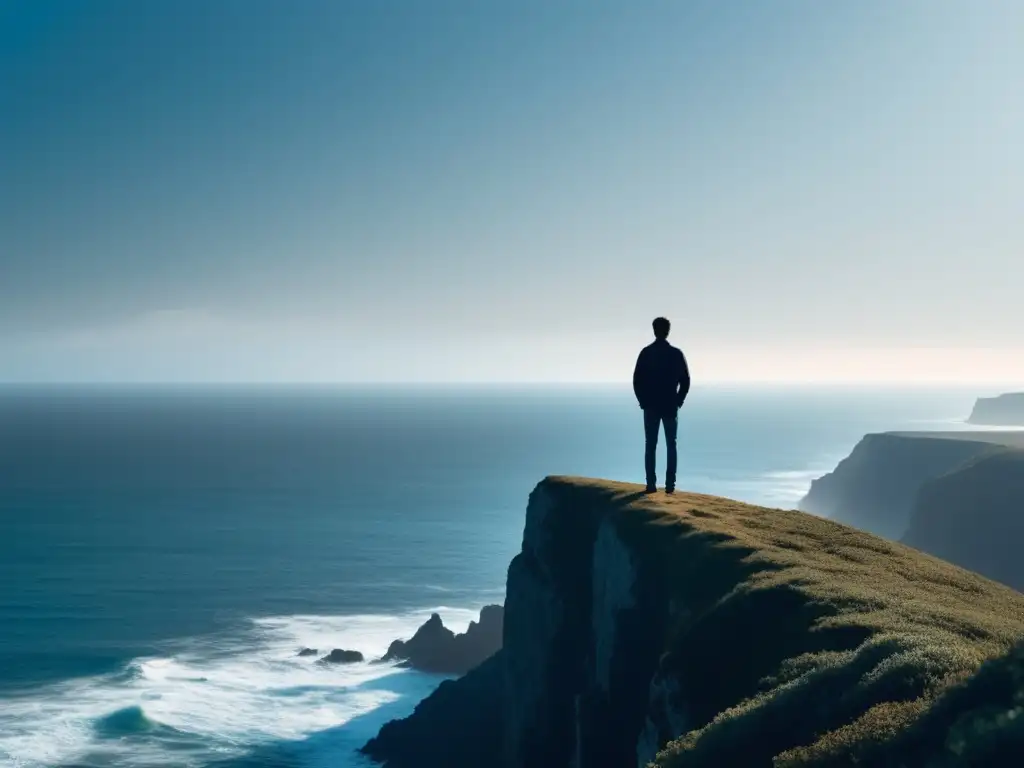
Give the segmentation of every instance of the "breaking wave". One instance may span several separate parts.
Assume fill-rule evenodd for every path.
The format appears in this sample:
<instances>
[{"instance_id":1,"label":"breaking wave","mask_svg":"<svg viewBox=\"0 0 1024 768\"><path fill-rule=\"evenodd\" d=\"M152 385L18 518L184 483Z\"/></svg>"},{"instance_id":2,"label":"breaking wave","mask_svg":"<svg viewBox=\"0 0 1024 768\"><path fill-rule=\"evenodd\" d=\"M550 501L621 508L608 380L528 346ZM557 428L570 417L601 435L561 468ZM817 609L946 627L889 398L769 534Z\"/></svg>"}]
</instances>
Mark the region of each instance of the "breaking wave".
<instances>
[{"instance_id":1,"label":"breaking wave","mask_svg":"<svg viewBox=\"0 0 1024 768\"><path fill-rule=\"evenodd\" d=\"M356 766L366 765L355 752L387 720L405 715L443 679L374 662L397 637L408 637L434 610L442 615L446 624L461 632L478 611L441 607L398 616L368 615L331 617L299 615L256 619L239 635L190 638L165 656L135 659L115 674L66 681L7 698L0 710L0 764L20 768L55 766L130 768L145 765L208 766ZM324 654L337 647L361 650L369 661L348 665L317 665L317 656L298 657L299 648L315 648Z\"/></svg>"}]
</instances>

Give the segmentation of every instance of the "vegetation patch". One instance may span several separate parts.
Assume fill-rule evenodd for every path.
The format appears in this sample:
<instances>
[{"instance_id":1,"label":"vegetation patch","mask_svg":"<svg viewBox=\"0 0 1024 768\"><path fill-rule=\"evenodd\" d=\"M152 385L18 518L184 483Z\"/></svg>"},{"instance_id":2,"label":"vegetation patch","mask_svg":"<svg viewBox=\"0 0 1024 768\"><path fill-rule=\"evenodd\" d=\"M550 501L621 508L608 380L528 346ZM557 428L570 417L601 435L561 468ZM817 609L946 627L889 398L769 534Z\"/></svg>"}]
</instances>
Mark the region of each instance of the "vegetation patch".
<instances>
[{"instance_id":1,"label":"vegetation patch","mask_svg":"<svg viewBox=\"0 0 1024 768\"><path fill-rule=\"evenodd\" d=\"M646 571L658 580L673 609L661 645L660 670L680 680L680 708L694 727L659 753L655 765L664 768L699 768L703 766L928 766L1002 765L1022 755L1024 690L1024 595L924 553L809 514L764 508L704 495L642 495L634 485L552 477L552 486L572 486L577 503L593 509L608 504L622 539L638 553Z\"/></svg>"}]
</instances>

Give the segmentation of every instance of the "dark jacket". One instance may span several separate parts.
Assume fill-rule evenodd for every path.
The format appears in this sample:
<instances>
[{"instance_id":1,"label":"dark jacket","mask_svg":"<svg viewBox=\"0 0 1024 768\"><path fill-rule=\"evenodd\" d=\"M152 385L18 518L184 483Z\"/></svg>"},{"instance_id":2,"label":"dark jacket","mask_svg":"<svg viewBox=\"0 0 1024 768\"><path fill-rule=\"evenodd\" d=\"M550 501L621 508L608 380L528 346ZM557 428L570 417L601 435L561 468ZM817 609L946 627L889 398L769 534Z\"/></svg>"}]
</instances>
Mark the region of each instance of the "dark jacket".
<instances>
[{"instance_id":1,"label":"dark jacket","mask_svg":"<svg viewBox=\"0 0 1024 768\"><path fill-rule=\"evenodd\" d=\"M682 406L690 388L690 376L684 353L664 340L657 340L641 350L636 363L633 379L633 389L641 409L665 413Z\"/></svg>"}]
</instances>

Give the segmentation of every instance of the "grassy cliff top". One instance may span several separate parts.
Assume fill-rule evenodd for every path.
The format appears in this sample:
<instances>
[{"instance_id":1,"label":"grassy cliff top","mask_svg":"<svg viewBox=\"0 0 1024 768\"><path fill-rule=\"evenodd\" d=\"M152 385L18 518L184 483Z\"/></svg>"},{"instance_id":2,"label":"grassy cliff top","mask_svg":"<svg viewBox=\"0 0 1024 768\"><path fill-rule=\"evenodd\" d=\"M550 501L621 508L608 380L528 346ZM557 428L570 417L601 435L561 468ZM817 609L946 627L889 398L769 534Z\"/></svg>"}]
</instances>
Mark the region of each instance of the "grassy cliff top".
<instances>
[{"instance_id":1,"label":"grassy cliff top","mask_svg":"<svg viewBox=\"0 0 1024 768\"><path fill-rule=\"evenodd\" d=\"M553 476L541 485L575 515L594 512L610 516L644 574L656 579L675 608L665 637L662 667L685 687L680 704L693 728L659 754L658 766L767 765L929 765L966 765L992 759L986 739L950 746L955 735L973 727L977 706L1009 707L1015 688L998 693L977 674L983 662L1006 654L1024 635L1024 595L914 549L809 514L758 507L723 498L683 493L645 495L639 485Z\"/></svg>"}]
</instances>

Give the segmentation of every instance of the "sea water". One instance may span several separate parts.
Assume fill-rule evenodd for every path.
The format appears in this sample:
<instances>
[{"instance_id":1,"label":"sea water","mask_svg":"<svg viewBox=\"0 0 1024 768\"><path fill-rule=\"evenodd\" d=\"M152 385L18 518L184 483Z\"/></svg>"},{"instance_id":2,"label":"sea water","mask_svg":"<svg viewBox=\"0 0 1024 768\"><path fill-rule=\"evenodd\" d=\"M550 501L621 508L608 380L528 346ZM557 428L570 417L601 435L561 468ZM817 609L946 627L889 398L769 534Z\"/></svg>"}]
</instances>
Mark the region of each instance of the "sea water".
<instances>
[{"instance_id":1,"label":"sea water","mask_svg":"<svg viewBox=\"0 0 1024 768\"><path fill-rule=\"evenodd\" d=\"M387 720L405 715L441 678L370 662L395 638L407 637L435 610L457 631L485 604L502 601L506 566L520 546L528 493L544 475L563 473L643 482L642 417L627 387L222 388L62 388L0 388L0 766L212 766L246 768L365 765L354 751ZM972 391L696 388L680 414L680 488L729 496L764 505L794 507L815 476L831 469L867 431L958 427L973 403ZM368 662L330 667L296 654L301 647L358 649Z\"/></svg>"}]
</instances>

